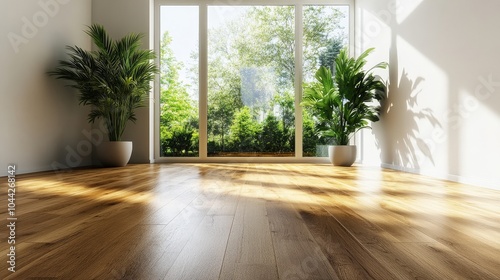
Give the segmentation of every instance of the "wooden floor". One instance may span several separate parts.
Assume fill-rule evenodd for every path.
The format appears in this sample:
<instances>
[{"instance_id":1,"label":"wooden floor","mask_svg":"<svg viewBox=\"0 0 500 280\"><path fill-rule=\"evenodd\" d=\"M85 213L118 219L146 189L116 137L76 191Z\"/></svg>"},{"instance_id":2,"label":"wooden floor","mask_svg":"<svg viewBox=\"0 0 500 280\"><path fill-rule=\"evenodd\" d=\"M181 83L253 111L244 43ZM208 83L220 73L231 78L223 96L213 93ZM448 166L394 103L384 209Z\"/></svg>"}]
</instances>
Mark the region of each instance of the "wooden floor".
<instances>
[{"instance_id":1,"label":"wooden floor","mask_svg":"<svg viewBox=\"0 0 500 280\"><path fill-rule=\"evenodd\" d=\"M17 182L16 273L7 272L6 262L8 250L6 226L2 226L0 241L1 279L249 279L253 280L270 279L500 279L500 192L409 174L369 167L338 168L327 165L285 164L167 164L163 165L130 165L124 168L74 170L68 173L44 173L17 176ZM0 211L6 225L6 177L1 184L3 206Z\"/></svg>"}]
</instances>

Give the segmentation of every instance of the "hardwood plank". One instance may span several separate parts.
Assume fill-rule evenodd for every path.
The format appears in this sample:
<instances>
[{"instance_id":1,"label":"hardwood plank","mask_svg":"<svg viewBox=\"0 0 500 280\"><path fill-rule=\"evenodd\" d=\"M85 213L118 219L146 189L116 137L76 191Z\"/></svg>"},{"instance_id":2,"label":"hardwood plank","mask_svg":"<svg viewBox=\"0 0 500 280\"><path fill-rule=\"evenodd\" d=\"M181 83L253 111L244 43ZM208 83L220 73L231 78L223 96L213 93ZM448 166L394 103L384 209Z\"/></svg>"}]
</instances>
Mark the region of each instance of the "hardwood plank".
<instances>
[{"instance_id":1,"label":"hardwood plank","mask_svg":"<svg viewBox=\"0 0 500 280\"><path fill-rule=\"evenodd\" d=\"M168 272L164 279L208 280L213 279L218 279L231 226L233 220L233 216L206 216L178 257Z\"/></svg>"},{"instance_id":2,"label":"hardwood plank","mask_svg":"<svg viewBox=\"0 0 500 280\"><path fill-rule=\"evenodd\" d=\"M433 243L429 244L425 243L399 243L401 244L394 244L409 256L412 256L412 260L420 267L424 267L429 269L427 274L439 279L499 279L499 274L495 275L471 263L454 252L450 251L448 247L439 243ZM463 269L466 264L467 269Z\"/></svg>"},{"instance_id":3,"label":"hardwood plank","mask_svg":"<svg viewBox=\"0 0 500 280\"><path fill-rule=\"evenodd\" d=\"M201 208L192 203L180 212L158 235L154 236L151 246L146 247L130 262L115 270L122 272L123 276L132 279L163 279L167 274L170 269L205 217L210 207L210 203L206 203L206 207ZM141 261L145 259L149 261Z\"/></svg>"},{"instance_id":4,"label":"hardwood plank","mask_svg":"<svg viewBox=\"0 0 500 280\"><path fill-rule=\"evenodd\" d=\"M307 209L301 209L300 214L308 227L315 240L318 244L334 269L341 279L396 279L390 271L386 270L372 254L359 242L333 217L323 208L315 206L311 206Z\"/></svg>"},{"instance_id":5,"label":"hardwood plank","mask_svg":"<svg viewBox=\"0 0 500 280\"><path fill-rule=\"evenodd\" d=\"M269 202L266 205L269 219L277 265L280 278L286 279L296 277L300 279L339 279L318 245L314 241L303 221L293 207L286 205L284 206L277 203Z\"/></svg>"},{"instance_id":6,"label":"hardwood plank","mask_svg":"<svg viewBox=\"0 0 500 280\"><path fill-rule=\"evenodd\" d=\"M278 277L269 223L266 210L265 201L253 198L242 198L239 203L231 230L221 272L219 279L225 279L229 280L236 279L278 279Z\"/></svg>"},{"instance_id":7,"label":"hardwood plank","mask_svg":"<svg viewBox=\"0 0 500 280\"><path fill-rule=\"evenodd\" d=\"M143 274L141 268L151 262L155 261L160 258L160 253L154 249L157 237L164 233L166 225L148 225L138 224L125 232L121 235L109 245L109 249L102 252L97 256L97 261L91 265L78 271L80 274L80 279L121 279L125 278L134 279L147 279L148 276ZM63 276L65 278L75 274L71 273ZM127 242L120 241L125 239Z\"/></svg>"}]
</instances>

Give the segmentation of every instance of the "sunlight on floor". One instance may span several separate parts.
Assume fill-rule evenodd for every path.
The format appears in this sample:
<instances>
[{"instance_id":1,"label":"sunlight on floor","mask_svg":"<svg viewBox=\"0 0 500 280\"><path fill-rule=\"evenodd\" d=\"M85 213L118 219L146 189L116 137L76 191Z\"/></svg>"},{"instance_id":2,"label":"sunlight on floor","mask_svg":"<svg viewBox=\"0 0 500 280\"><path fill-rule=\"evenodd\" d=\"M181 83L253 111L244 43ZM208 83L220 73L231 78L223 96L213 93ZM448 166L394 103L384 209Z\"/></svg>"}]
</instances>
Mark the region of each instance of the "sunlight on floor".
<instances>
[{"instance_id":1,"label":"sunlight on floor","mask_svg":"<svg viewBox=\"0 0 500 280\"><path fill-rule=\"evenodd\" d=\"M37 193L47 195L56 195L72 197L78 197L100 201L118 201L135 204L136 203L148 203L153 197L150 192L135 192L124 189L102 189L98 187L90 187L83 184L69 183L48 179L38 179L34 180L20 181L19 186L21 189Z\"/></svg>"}]
</instances>

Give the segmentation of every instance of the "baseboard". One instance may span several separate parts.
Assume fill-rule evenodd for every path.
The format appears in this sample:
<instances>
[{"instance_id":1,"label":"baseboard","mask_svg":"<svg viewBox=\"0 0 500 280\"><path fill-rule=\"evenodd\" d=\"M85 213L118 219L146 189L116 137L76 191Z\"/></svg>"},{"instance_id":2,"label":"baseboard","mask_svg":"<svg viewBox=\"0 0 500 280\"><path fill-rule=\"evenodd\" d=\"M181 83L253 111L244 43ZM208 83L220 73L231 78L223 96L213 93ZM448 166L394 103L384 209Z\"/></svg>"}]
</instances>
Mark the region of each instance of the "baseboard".
<instances>
[{"instance_id":1,"label":"baseboard","mask_svg":"<svg viewBox=\"0 0 500 280\"><path fill-rule=\"evenodd\" d=\"M474 178L464 177L456 175L450 174L445 174L434 172L430 172L415 168L411 168L390 164L381 163L381 167L384 168L415 174L423 175L439 179L451 181L464 184L472 185L480 187L488 188L489 189L500 190L500 186L499 183L496 183L485 180Z\"/></svg>"}]
</instances>

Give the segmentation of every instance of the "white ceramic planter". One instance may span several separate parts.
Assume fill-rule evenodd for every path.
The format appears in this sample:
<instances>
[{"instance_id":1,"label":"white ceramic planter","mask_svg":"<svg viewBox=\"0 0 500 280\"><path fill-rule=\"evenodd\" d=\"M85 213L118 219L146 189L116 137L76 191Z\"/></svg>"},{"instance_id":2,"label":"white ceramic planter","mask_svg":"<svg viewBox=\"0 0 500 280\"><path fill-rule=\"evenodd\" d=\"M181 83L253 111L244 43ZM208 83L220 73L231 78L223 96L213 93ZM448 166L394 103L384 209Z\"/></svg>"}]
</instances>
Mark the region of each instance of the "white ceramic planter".
<instances>
[{"instance_id":1,"label":"white ceramic planter","mask_svg":"<svg viewBox=\"0 0 500 280\"><path fill-rule=\"evenodd\" d=\"M357 150L355 145L343 145L339 146L329 146L328 148L329 158L331 163L335 166L350 166L355 162L356 158L356 152Z\"/></svg>"},{"instance_id":2,"label":"white ceramic planter","mask_svg":"<svg viewBox=\"0 0 500 280\"><path fill-rule=\"evenodd\" d=\"M108 142L103 142L96 147L98 160L105 166L112 167L121 167L126 166L131 156L133 146L131 141L110 141Z\"/></svg>"}]
</instances>

